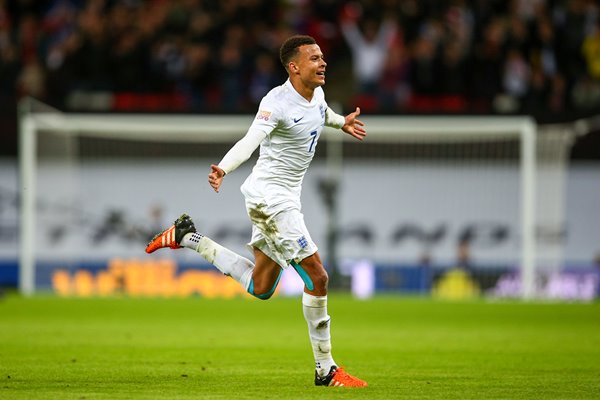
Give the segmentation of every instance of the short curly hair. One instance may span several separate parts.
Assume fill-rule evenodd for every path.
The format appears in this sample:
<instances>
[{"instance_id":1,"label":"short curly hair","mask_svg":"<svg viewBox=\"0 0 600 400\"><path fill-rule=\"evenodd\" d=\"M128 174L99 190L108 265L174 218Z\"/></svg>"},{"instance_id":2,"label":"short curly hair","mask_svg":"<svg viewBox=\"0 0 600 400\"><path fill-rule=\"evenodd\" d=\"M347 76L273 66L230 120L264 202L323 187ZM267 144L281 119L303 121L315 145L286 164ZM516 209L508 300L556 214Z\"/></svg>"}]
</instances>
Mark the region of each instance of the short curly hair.
<instances>
[{"instance_id":1,"label":"short curly hair","mask_svg":"<svg viewBox=\"0 0 600 400\"><path fill-rule=\"evenodd\" d=\"M282 64L287 71L288 67L288 64L298 53L299 46L317 44L314 38L310 36L306 35L295 35L288 38L282 45L280 49L280 60Z\"/></svg>"}]
</instances>

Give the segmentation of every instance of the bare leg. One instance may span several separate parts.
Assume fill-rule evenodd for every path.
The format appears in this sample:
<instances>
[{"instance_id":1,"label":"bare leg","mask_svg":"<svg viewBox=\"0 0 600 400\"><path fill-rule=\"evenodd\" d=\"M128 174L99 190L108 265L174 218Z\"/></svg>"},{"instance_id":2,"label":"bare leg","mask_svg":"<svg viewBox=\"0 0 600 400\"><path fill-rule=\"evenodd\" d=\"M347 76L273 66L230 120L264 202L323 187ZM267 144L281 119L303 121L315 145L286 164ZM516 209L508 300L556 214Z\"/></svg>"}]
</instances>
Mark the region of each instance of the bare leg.
<instances>
[{"instance_id":1,"label":"bare leg","mask_svg":"<svg viewBox=\"0 0 600 400\"><path fill-rule=\"evenodd\" d=\"M266 300L272 296L278 284L282 271L281 267L257 248L254 248L255 262L249 260L215 242L211 239L196 232L185 235L182 241L182 246L190 248L196 251L223 273L230 276L238 282L251 294L260 299Z\"/></svg>"},{"instance_id":2,"label":"bare leg","mask_svg":"<svg viewBox=\"0 0 600 400\"><path fill-rule=\"evenodd\" d=\"M253 295L261 299L267 299L271 297L275 290L279 281L283 269L277 263L262 252L262 251L255 247L254 249L255 261L255 266L252 274L252 278L248 292Z\"/></svg>"},{"instance_id":3,"label":"bare leg","mask_svg":"<svg viewBox=\"0 0 600 400\"><path fill-rule=\"evenodd\" d=\"M308 274L313 285L313 289L310 289L305 285L305 292L314 296L327 296L328 275L321 261L318 252L300 261L300 265L304 271Z\"/></svg>"}]
</instances>

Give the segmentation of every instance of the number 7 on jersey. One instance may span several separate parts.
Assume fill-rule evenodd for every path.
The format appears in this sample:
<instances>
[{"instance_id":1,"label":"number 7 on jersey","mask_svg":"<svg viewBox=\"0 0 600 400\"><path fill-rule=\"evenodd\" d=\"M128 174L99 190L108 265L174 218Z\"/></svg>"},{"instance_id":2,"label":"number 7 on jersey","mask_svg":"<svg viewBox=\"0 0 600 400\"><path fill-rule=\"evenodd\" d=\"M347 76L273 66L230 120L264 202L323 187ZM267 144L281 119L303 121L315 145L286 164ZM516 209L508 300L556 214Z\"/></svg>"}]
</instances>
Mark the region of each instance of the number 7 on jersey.
<instances>
[{"instance_id":1,"label":"number 7 on jersey","mask_svg":"<svg viewBox=\"0 0 600 400\"><path fill-rule=\"evenodd\" d=\"M307 151L312 152L314 149L314 147L318 131L314 131L310 133L310 136L312 136L312 140L309 146L309 150Z\"/></svg>"}]
</instances>

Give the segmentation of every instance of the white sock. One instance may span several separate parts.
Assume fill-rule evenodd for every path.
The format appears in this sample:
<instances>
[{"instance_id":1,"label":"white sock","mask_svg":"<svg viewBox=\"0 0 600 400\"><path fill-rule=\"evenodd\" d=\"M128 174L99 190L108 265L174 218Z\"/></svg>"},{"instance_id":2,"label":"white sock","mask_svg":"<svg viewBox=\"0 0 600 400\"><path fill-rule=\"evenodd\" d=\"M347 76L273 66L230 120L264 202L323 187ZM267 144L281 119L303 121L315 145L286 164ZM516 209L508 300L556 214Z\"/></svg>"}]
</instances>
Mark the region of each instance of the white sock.
<instances>
[{"instance_id":1,"label":"white sock","mask_svg":"<svg viewBox=\"0 0 600 400\"><path fill-rule=\"evenodd\" d=\"M304 316L308 325L309 335L314 355L317 373L321 376L325 376L329 373L331 366L336 365L332 357L331 352L330 323L330 317L327 312L327 296L314 296L303 292L302 304Z\"/></svg>"},{"instance_id":2,"label":"white sock","mask_svg":"<svg viewBox=\"0 0 600 400\"><path fill-rule=\"evenodd\" d=\"M186 234L181 242L181 246L195 250L224 274L230 276L240 283L245 290L247 290L251 282L254 265L251 261L220 245L207 237L196 232Z\"/></svg>"}]
</instances>

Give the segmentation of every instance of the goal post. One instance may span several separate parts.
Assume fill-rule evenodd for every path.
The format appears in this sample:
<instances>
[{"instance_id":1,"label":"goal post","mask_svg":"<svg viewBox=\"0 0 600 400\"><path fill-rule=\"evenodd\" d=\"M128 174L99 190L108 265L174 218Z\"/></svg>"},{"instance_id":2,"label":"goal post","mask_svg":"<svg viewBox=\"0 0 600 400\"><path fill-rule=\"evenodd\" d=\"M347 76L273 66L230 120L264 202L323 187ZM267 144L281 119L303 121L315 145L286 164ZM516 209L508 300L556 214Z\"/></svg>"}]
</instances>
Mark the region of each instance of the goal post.
<instances>
[{"instance_id":1,"label":"goal post","mask_svg":"<svg viewBox=\"0 0 600 400\"><path fill-rule=\"evenodd\" d=\"M252 121L252 116L244 115L211 115L207 116L173 115L135 115L69 114L63 113L33 99L28 98L20 103L19 135L20 226L19 237L19 289L22 294L31 295L36 291L36 250L35 239L37 210L38 162L39 153L44 151L38 145L39 136L52 131L69 140L75 140L79 137L91 137L114 138L118 140L166 142L173 143L210 143L216 140L232 144L240 139Z\"/></svg>"},{"instance_id":2,"label":"goal post","mask_svg":"<svg viewBox=\"0 0 600 400\"><path fill-rule=\"evenodd\" d=\"M37 239L39 202L41 193L40 184L50 185L40 174L55 173L53 168L39 168L46 149L38 143L50 132L69 141L79 142L64 156L71 159L67 167L57 168L58 174L81 173L73 189L74 196L84 192L93 200L78 200L74 218L84 221L91 211L80 211L89 202L98 201L98 195L94 196L93 178L102 173L103 185L111 185L109 167L114 168L112 184L118 183L118 194L129 202L142 191L152 190L138 182L139 171L134 171L130 182L123 182L127 177L114 176L121 169L157 168L163 165L183 177L174 179L195 179L189 169L198 168L198 158L217 162L227 149L244 135L252 121L253 115L172 115L72 114L23 104L21 108L20 121L19 171L20 177L19 289L24 294L29 295L38 291L36 273L40 255L40 243ZM390 160L383 164L384 174L399 194L404 183L397 179L397 172L406 166L414 170L420 185L418 191L430 193L428 178L448 169L460 169L459 179L471 176L468 170L476 170L479 164L467 165L461 160L463 150L456 150L475 142L487 147L478 158L484 160L497 141L511 141L510 157L516 160L515 167L518 190L516 223L518 227L514 259L521 275L521 296L526 299L536 296L536 222L537 124L530 117L407 116L363 116L369 134L363 144L326 127L321 139L321 151L315 159L317 173L307 175L303 189L318 198L318 190L313 183L321 172L342 184L342 223L347 219L349 204L356 194L345 195L350 185L354 191L368 191L369 181L355 181L361 174L360 168L347 172L355 160L368 167L372 160ZM239 233L237 215L228 214L207 216L203 223L217 235L228 235L228 228L217 224L219 218L233 221L229 229ZM107 244L103 251L90 249L86 257L102 257L104 253L117 257L131 257L133 252ZM65 247L60 249L66 257L76 257L74 248L86 253L80 238L65 239L57 234ZM309 214L314 215L322 250L326 249L322 209L310 205ZM428 159L449 156L450 161L435 161L435 170L420 164L421 152ZM400 247L396 244L377 263L405 257L394 253ZM395 212L393 207L386 211L379 209L371 228L377 230L377 218L385 223L385 213ZM436 210L436 222L452 218L452 210ZM351 244L336 253L341 257L348 255L361 248ZM247 173L241 173L230 177L235 191ZM394 233L396 239L405 231L391 226L382 228ZM185 165L171 164L172 160L181 158L189 160ZM208 207L221 207L211 197ZM52 249L44 248L44 254L53 257ZM374 250L366 256L378 257L379 251ZM488 190L472 187L474 194ZM181 204L186 201L169 199L165 201ZM399 160L410 160L405 164L397 164ZM393 239L376 239L386 243ZM131 189L131 194L120 193ZM200 196L203 192L198 191L193 194ZM445 193L436 193L441 199Z\"/></svg>"},{"instance_id":3,"label":"goal post","mask_svg":"<svg viewBox=\"0 0 600 400\"><path fill-rule=\"evenodd\" d=\"M519 166L520 196L519 200L520 242L519 268L521 273L521 297L526 300L536 296L535 271L536 267L536 153L537 124L533 118L525 116L371 116L365 116L363 120L368 128L368 142L385 144L396 143L411 143L420 142L437 144L485 141L492 141L499 139L515 139L519 144ZM335 157L339 157L339 161L330 163L337 166L343 163L343 150L329 152ZM339 141L334 140L328 145L340 147ZM344 138L346 142L352 138Z\"/></svg>"},{"instance_id":4,"label":"goal post","mask_svg":"<svg viewBox=\"0 0 600 400\"><path fill-rule=\"evenodd\" d=\"M35 222L36 209L35 205L36 193L36 157L37 145L36 141L37 137L35 118L27 111L22 103L20 111L21 112L19 124L19 165L20 213L19 218L20 222L19 231L19 289L22 294L29 295L33 294L35 289L35 258L34 243L28 235L31 235L35 228Z\"/></svg>"}]
</instances>

